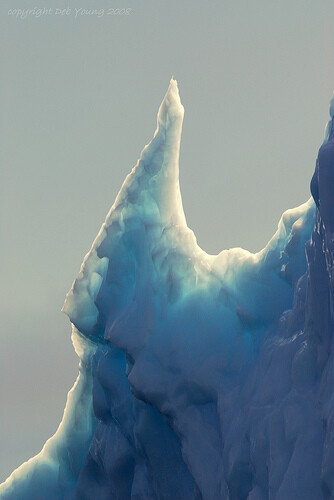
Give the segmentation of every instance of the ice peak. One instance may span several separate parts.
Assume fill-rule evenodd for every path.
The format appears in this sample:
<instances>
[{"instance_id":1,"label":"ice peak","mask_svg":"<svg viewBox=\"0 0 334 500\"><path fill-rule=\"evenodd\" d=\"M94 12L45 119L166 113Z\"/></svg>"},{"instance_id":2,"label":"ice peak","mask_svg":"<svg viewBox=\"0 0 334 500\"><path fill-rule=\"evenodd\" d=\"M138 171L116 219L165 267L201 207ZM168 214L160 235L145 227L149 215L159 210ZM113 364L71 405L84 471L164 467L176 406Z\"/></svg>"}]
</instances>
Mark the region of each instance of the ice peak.
<instances>
[{"instance_id":1,"label":"ice peak","mask_svg":"<svg viewBox=\"0 0 334 500\"><path fill-rule=\"evenodd\" d=\"M168 125L170 120L174 120L178 118L181 126L184 114L184 109L181 103L177 81L172 77L170 81L169 86L162 102L159 109L158 116L158 126L162 124Z\"/></svg>"},{"instance_id":2,"label":"ice peak","mask_svg":"<svg viewBox=\"0 0 334 500\"><path fill-rule=\"evenodd\" d=\"M330 102L330 106L329 113L332 120L334 117L334 94Z\"/></svg>"},{"instance_id":3,"label":"ice peak","mask_svg":"<svg viewBox=\"0 0 334 500\"><path fill-rule=\"evenodd\" d=\"M149 230L131 244L135 253L140 248L150 248L157 245L156 238L157 227L161 232L166 228L178 227L173 232L172 245L174 249L180 237L180 231L188 234L179 185L179 155L184 109L181 103L176 79L172 78L159 109L157 119L157 128L150 143L144 147L136 165L126 179L90 251L86 256L78 276L67 295L63 309L80 332L92 339L103 335L99 318L101 312L97 296L107 280L109 264L119 260L123 272L117 287L125 286L132 271L128 265L127 258L122 258L126 253L123 247L123 241L130 239L135 230L140 232L140 228L155 228L155 232ZM130 242L126 247L130 252ZM195 240L190 238L193 246ZM110 302L117 302L116 298Z\"/></svg>"},{"instance_id":4,"label":"ice peak","mask_svg":"<svg viewBox=\"0 0 334 500\"><path fill-rule=\"evenodd\" d=\"M329 112L330 118L326 125L325 129L324 140L323 144L326 144L329 140L333 138L333 131L334 111L334 94L330 102L329 108Z\"/></svg>"}]
</instances>

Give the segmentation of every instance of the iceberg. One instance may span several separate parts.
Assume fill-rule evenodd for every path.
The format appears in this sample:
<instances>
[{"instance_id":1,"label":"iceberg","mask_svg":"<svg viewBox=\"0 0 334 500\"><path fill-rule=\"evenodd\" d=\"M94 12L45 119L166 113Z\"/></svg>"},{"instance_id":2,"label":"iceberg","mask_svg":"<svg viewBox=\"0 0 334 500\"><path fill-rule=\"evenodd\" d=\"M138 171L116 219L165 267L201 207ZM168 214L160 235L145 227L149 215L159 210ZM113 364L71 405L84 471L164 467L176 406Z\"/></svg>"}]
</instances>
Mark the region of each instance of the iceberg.
<instances>
[{"instance_id":1,"label":"iceberg","mask_svg":"<svg viewBox=\"0 0 334 500\"><path fill-rule=\"evenodd\" d=\"M331 102L329 119L311 183L311 198L301 206L284 212L275 233L264 249L254 254L240 248L224 250L217 255L209 255L198 246L195 235L187 225L179 185L179 153L184 111L176 80L172 79L158 112L157 127L152 140L143 150L136 165L126 179L75 279L62 307L72 323L72 341L80 360L78 378L68 396L63 418L55 435L48 440L40 453L19 467L0 487L1 500L60 499L172 500L309 500L334 498L334 361L333 342L334 232L334 99Z\"/></svg>"}]
</instances>

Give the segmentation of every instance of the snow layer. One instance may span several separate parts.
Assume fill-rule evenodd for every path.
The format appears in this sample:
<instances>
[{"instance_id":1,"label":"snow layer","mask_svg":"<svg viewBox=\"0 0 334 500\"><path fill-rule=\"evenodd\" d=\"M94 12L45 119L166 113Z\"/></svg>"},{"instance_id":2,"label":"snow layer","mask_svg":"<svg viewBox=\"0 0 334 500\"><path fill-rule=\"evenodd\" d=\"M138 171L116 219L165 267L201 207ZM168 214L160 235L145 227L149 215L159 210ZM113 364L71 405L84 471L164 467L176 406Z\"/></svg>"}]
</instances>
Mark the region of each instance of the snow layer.
<instances>
[{"instance_id":1,"label":"snow layer","mask_svg":"<svg viewBox=\"0 0 334 500\"><path fill-rule=\"evenodd\" d=\"M143 150L137 164L126 179L66 298L63 310L68 314L81 350L81 373L65 408L64 418L56 435L47 442L40 455L20 467L0 489L1 499L58 498L141 500L160 499L309 500L334 498L334 361L332 351L333 318L332 314L334 206L332 200L334 185L334 138L330 119L311 185L313 200L283 214L273 238L261 252L254 254L240 248L225 250L216 256L206 254L197 244L194 234L187 226L180 195L178 166L183 114L176 81L172 79L158 113L157 129L151 142ZM91 399L95 416L91 416Z\"/></svg>"}]
</instances>

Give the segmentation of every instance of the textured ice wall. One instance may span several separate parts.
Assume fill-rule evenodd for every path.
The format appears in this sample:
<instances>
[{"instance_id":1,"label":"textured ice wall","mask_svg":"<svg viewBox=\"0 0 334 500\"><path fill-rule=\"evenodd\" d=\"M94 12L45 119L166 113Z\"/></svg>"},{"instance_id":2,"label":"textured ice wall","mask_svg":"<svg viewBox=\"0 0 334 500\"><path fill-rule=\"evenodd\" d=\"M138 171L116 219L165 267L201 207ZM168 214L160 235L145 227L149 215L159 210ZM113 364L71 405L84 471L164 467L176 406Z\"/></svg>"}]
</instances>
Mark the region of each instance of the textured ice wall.
<instances>
[{"instance_id":1,"label":"textured ice wall","mask_svg":"<svg viewBox=\"0 0 334 500\"><path fill-rule=\"evenodd\" d=\"M274 236L261 252L253 254L239 248L223 251L217 256L208 255L198 247L194 234L187 226L183 211L178 179L178 162L183 113L175 80L172 80L159 110L157 129L151 143L145 147L137 164L125 181L65 301L64 310L70 318L85 360L81 374L87 382L63 417L68 433L55 435L50 441L61 450L52 463L53 476L44 467L45 451L17 470L0 490L2 499L36 498L36 485L43 485L45 498L122 499L236 499L328 499L334 497L334 463L332 319L332 271L334 207L331 199L334 188L334 156L331 121L327 129L325 142L320 151L312 187L316 205L310 200L302 206L284 213ZM70 413L76 410L82 419L89 408L92 393L95 418L90 418L81 441L76 433L76 421Z\"/></svg>"}]
</instances>

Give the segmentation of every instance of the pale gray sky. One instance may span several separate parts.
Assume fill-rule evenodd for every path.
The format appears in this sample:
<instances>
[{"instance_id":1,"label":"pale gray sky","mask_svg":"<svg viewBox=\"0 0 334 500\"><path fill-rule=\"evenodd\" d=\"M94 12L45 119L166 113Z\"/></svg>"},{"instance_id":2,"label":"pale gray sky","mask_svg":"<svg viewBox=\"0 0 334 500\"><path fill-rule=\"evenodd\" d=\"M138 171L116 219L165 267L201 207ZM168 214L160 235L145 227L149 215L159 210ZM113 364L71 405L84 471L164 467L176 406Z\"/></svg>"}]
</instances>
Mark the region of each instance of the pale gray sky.
<instances>
[{"instance_id":1,"label":"pale gray sky","mask_svg":"<svg viewBox=\"0 0 334 500\"><path fill-rule=\"evenodd\" d=\"M3 0L0 5L1 25L1 289L0 480L5 478L11 470L40 449L45 440L54 432L61 418L67 393L77 374L77 360L70 342L70 324L60 311L65 296L126 175L134 165L142 148L151 138L155 129L157 110L173 74L177 78L185 113L180 165L181 190L188 224L195 231L200 245L209 253L217 253L224 248L242 246L253 251L260 250L274 232L282 212L307 200L317 149L321 143L334 83L334 4L332 0L318 0L187 1L44 0ZM12 9L32 9L45 6L52 11L37 18L37 10L22 19L8 12ZM105 9L101 16L76 14L76 9ZM108 15L110 8L131 8L129 15ZM72 13L56 15L55 10L69 7Z\"/></svg>"}]
</instances>

